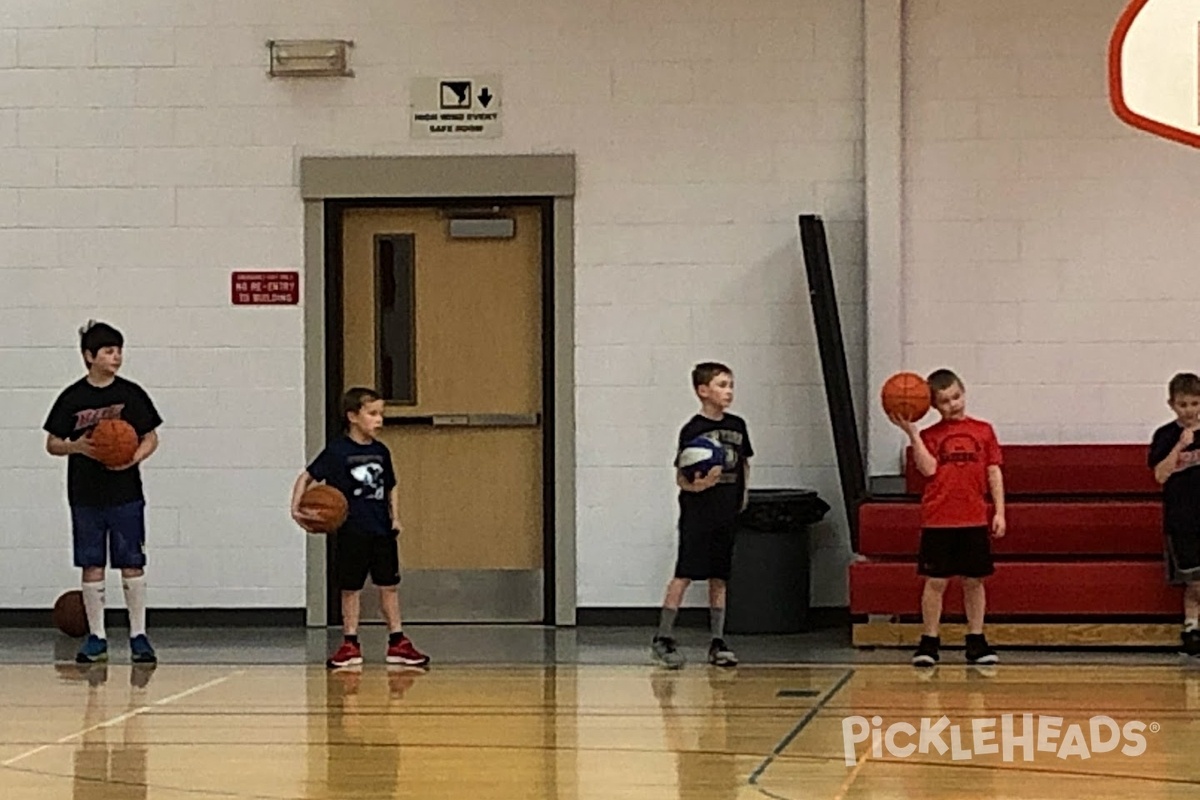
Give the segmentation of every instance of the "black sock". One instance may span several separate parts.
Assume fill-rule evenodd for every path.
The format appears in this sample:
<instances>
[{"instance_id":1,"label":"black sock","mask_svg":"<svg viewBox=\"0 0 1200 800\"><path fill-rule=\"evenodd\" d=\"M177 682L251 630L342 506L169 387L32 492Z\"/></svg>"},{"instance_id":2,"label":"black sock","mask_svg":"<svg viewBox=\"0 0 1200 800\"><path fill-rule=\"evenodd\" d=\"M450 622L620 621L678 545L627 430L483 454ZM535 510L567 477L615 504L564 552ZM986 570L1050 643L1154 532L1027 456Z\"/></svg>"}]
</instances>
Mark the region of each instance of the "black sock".
<instances>
[{"instance_id":1,"label":"black sock","mask_svg":"<svg viewBox=\"0 0 1200 800\"><path fill-rule=\"evenodd\" d=\"M352 635L348 634L344 636L344 641L347 643L352 644L357 646L359 643L357 634Z\"/></svg>"},{"instance_id":2,"label":"black sock","mask_svg":"<svg viewBox=\"0 0 1200 800\"><path fill-rule=\"evenodd\" d=\"M404 635L402 631L398 631L389 634L389 645L395 645L400 642Z\"/></svg>"}]
</instances>

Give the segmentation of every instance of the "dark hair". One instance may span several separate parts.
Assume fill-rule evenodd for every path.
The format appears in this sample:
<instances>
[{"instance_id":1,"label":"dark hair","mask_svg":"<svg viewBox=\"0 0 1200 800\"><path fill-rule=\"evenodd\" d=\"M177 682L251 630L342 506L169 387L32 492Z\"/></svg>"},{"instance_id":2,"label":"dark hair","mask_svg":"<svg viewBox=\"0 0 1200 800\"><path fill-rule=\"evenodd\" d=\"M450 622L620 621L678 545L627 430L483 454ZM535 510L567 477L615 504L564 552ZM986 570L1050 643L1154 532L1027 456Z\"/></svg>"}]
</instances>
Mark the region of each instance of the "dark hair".
<instances>
[{"instance_id":1,"label":"dark hair","mask_svg":"<svg viewBox=\"0 0 1200 800\"><path fill-rule=\"evenodd\" d=\"M344 394L342 400L342 412L343 416L360 411L366 404L377 401L382 399L379 393L372 389L363 387L354 387L347 390Z\"/></svg>"},{"instance_id":2,"label":"dark hair","mask_svg":"<svg viewBox=\"0 0 1200 800\"><path fill-rule=\"evenodd\" d=\"M714 379L722 374L726 374L732 376L732 370L727 366L718 362L705 362L696 365L693 370L691 376L693 388L697 388L707 385Z\"/></svg>"},{"instance_id":3,"label":"dark hair","mask_svg":"<svg viewBox=\"0 0 1200 800\"><path fill-rule=\"evenodd\" d=\"M926 379L930 389L931 400L936 402L937 394L942 391L948 390L957 384L961 388L965 388L962 381L956 373L951 370L942 368L932 372Z\"/></svg>"},{"instance_id":4,"label":"dark hair","mask_svg":"<svg viewBox=\"0 0 1200 800\"><path fill-rule=\"evenodd\" d=\"M1200 396L1200 377L1193 373L1177 373L1169 382L1169 397L1173 402L1177 397L1184 396Z\"/></svg>"},{"instance_id":5,"label":"dark hair","mask_svg":"<svg viewBox=\"0 0 1200 800\"><path fill-rule=\"evenodd\" d=\"M79 329L81 351L85 357L85 363L90 363L86 357L90 355L94 358L99 351L107 347L124 348L124 338L120 331L107 323L90 320Z\"/></svg>"}]
</instances>

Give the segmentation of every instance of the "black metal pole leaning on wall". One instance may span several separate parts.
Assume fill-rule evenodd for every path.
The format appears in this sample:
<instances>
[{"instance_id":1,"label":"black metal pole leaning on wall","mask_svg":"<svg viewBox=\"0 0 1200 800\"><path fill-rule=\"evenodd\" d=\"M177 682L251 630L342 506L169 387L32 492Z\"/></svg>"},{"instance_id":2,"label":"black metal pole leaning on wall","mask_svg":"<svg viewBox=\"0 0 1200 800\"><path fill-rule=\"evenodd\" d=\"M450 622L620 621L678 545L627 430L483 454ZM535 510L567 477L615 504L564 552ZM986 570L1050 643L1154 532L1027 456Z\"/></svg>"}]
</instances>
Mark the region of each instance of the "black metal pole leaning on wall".
<instances>
[{"instance_id":1,"label":"black metal pole leaning on wall","mask_svg":"<svg viewBox=\"0 0 1200 800\"><path fill-rule=\"evenodd\" d=\"M867 495L864 461L859 437L833 276L823 220L817 215L801 215L798 220L828 407L832 425L841 486L850 530L852 551L857 553L859 544L858 507Z\"/></svg>"}]
</instances>

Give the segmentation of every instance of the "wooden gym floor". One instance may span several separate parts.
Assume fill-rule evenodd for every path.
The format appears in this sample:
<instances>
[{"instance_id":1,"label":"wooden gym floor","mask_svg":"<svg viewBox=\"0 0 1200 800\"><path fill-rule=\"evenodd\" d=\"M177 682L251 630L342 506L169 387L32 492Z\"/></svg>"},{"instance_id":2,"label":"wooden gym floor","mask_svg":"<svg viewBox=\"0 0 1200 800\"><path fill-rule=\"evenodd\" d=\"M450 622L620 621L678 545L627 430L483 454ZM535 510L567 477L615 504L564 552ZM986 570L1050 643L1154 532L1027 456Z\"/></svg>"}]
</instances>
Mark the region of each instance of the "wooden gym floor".
<instances>
[{"instance_id":1,"label":"wooden gym floor","mask_svg":"<svg viewBox=\"0 0 1200 800\"><path fill-rule=\"evenodd\" d=\"M948 650L941 666L927 673L902 664L747 665L725 672L694 663L675 673L644 664L436 665L425 674L370 663L358 671L330 673L314 664L164 664L151 671L120 664L88 668L40 663L0 664L0 798L19 800L194 800L198 798L304 798L308 800L481 798L609 798L702 800L830 798L1194 798L1200 790L1200 667L1183 664L1009 664L986 670L965 667L960 655ZM1040 751L1006 761L1001 755L917 753L905 758L859 745L847 756L843 740L843 718L881 716L881 726L946 717L961 729L960 747L973 750L972 720L998 718L1026 714L1061 717L1060 732L1079 722L1086 738L1093 715L1146 724L1144 753L1103 752L1084 759Z\"/></svg>"}]
</instances>

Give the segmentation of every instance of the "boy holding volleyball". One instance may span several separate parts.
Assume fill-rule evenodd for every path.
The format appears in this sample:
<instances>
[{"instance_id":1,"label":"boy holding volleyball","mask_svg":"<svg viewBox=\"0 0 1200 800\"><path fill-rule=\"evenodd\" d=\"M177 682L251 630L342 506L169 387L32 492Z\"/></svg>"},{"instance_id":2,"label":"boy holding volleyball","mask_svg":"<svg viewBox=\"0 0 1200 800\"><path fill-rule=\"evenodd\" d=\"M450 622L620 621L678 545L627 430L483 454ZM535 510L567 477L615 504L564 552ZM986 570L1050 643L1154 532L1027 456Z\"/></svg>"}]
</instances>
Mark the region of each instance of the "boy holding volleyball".
<instances>
[{"instance_id":1,"label":"boy holding volleyball","mask_svg":"<svg viewBox=\"0 0 1200 800\"><path fill-rule=\"evenodd\" d=\"M81 590L90 631L76 657L77 663L95 663L109 660L105 623L105 570L107 563L120 570L129 619L131 658L135 664L157 664L157 656L146 634L145 537L145 501L139 465L158 449L157 429L163 421L149 395L141 386L117 375L123 363L124 336L116 328L103 322L90 321L79 331L82 354L88 374L59 393L44 423L47 453L67 459L67 492L71 515L75 567L82 568ZM107 467L98 460L89 436L97 424L106 419L121 419L132 426L140 441L129 464Z\"/></svg>"},{"instance_id":2,"label":"boy holding volleyball","mask_svg":"<svg viewBox=\"0 0 1200 800\"><path fill-rule=\"evenodd\" d=\"M1163 488L1163 515L1166 557L1169 584L1186 586L1184 597L1184 625L1181 637L1181 651L1188 656L1200 657L1200 444L1195 435L1200 426L1200 377L1191 373L1179 373L1172 378L1168 387L1168 403L1177 418L1155 430L1149 449L1148 462L1156 480Z\"/></svg>"},{"instance_id":3,"label":"boy holding volleyball","mask_svg":"<svg viewBox=\"0 0 1200 800\"><path fill-rule=\"evenodd\" d=\"M330 443L298 477L292 491L291 512L294 520L306 530L312 521L300 505L305 492L315 483L325 483L340 491L347 498L348 514L345 522L335 535L335 572L341 594L344 642L326 663L330 670L360 665L364 662L358 635L361 593L369 573L381 596L381 609L389 628L386 663L420 667L428 665L429 657L418 651L402 630L398 590L401 580L397 539L402 531L399 521L399 494L389 448L376 438L383 425L384 401L375 390L351 387L342 398L342 410L348 432Z\"/></svg>"},{"instance_id":4,"label":"boy holding volleyball","mask_svg":"<svg viewBox=\"0 0 1200 800\"><path fill-rule=\"evenodd\" d=\"M939 661L941 604L949 577L962 577L965 608L969 626L966 638L966 660L973 664L996 664L998 656L983 634L986 601L983 580L994 572L989 537L1002 538L1006 531L1001 449L991 424L966 415L965 388L957 374L942 368L927 377L932 403L942 418L924 431L919 431L915 422L893 413L889 419L907 433L911 443L917 469L928 479L922 498L922 531L920 543L918 573L926 578L922 599L923 634L912 662L915 666L932 667ZM990 492L994 513L989 522L986 495Z\"/></svg>"},{"instance_id":5,"label":"boy holding volleyball","mask_svg":"<svg viewBox=\"0 0 1200 800\"><path fill-rule=\"evenodd\" d=\"M679 434L676 463L676 482L679 489L678 548L674 576L669 582L660 616L660 625L651 645L654 658L670 668L681 668L685 660L678 650L673 634L674 623L687 588L695 579L708 582L711 641L708 653L708 663L723 667L737 666L737 658L724 641L726 584L730 576L737 516L747 505L749 460L754 455L746 423L742 418L726 412L733 400L734 381L731 369L723 364L707 362L696 366L691 374L693 387L701 403L701 411L685 424ZM716 451L718 463L702 474L691 474L683 468L678 455L698 439L706 440L698 443Z\"/></svg>"}]
</instances>

